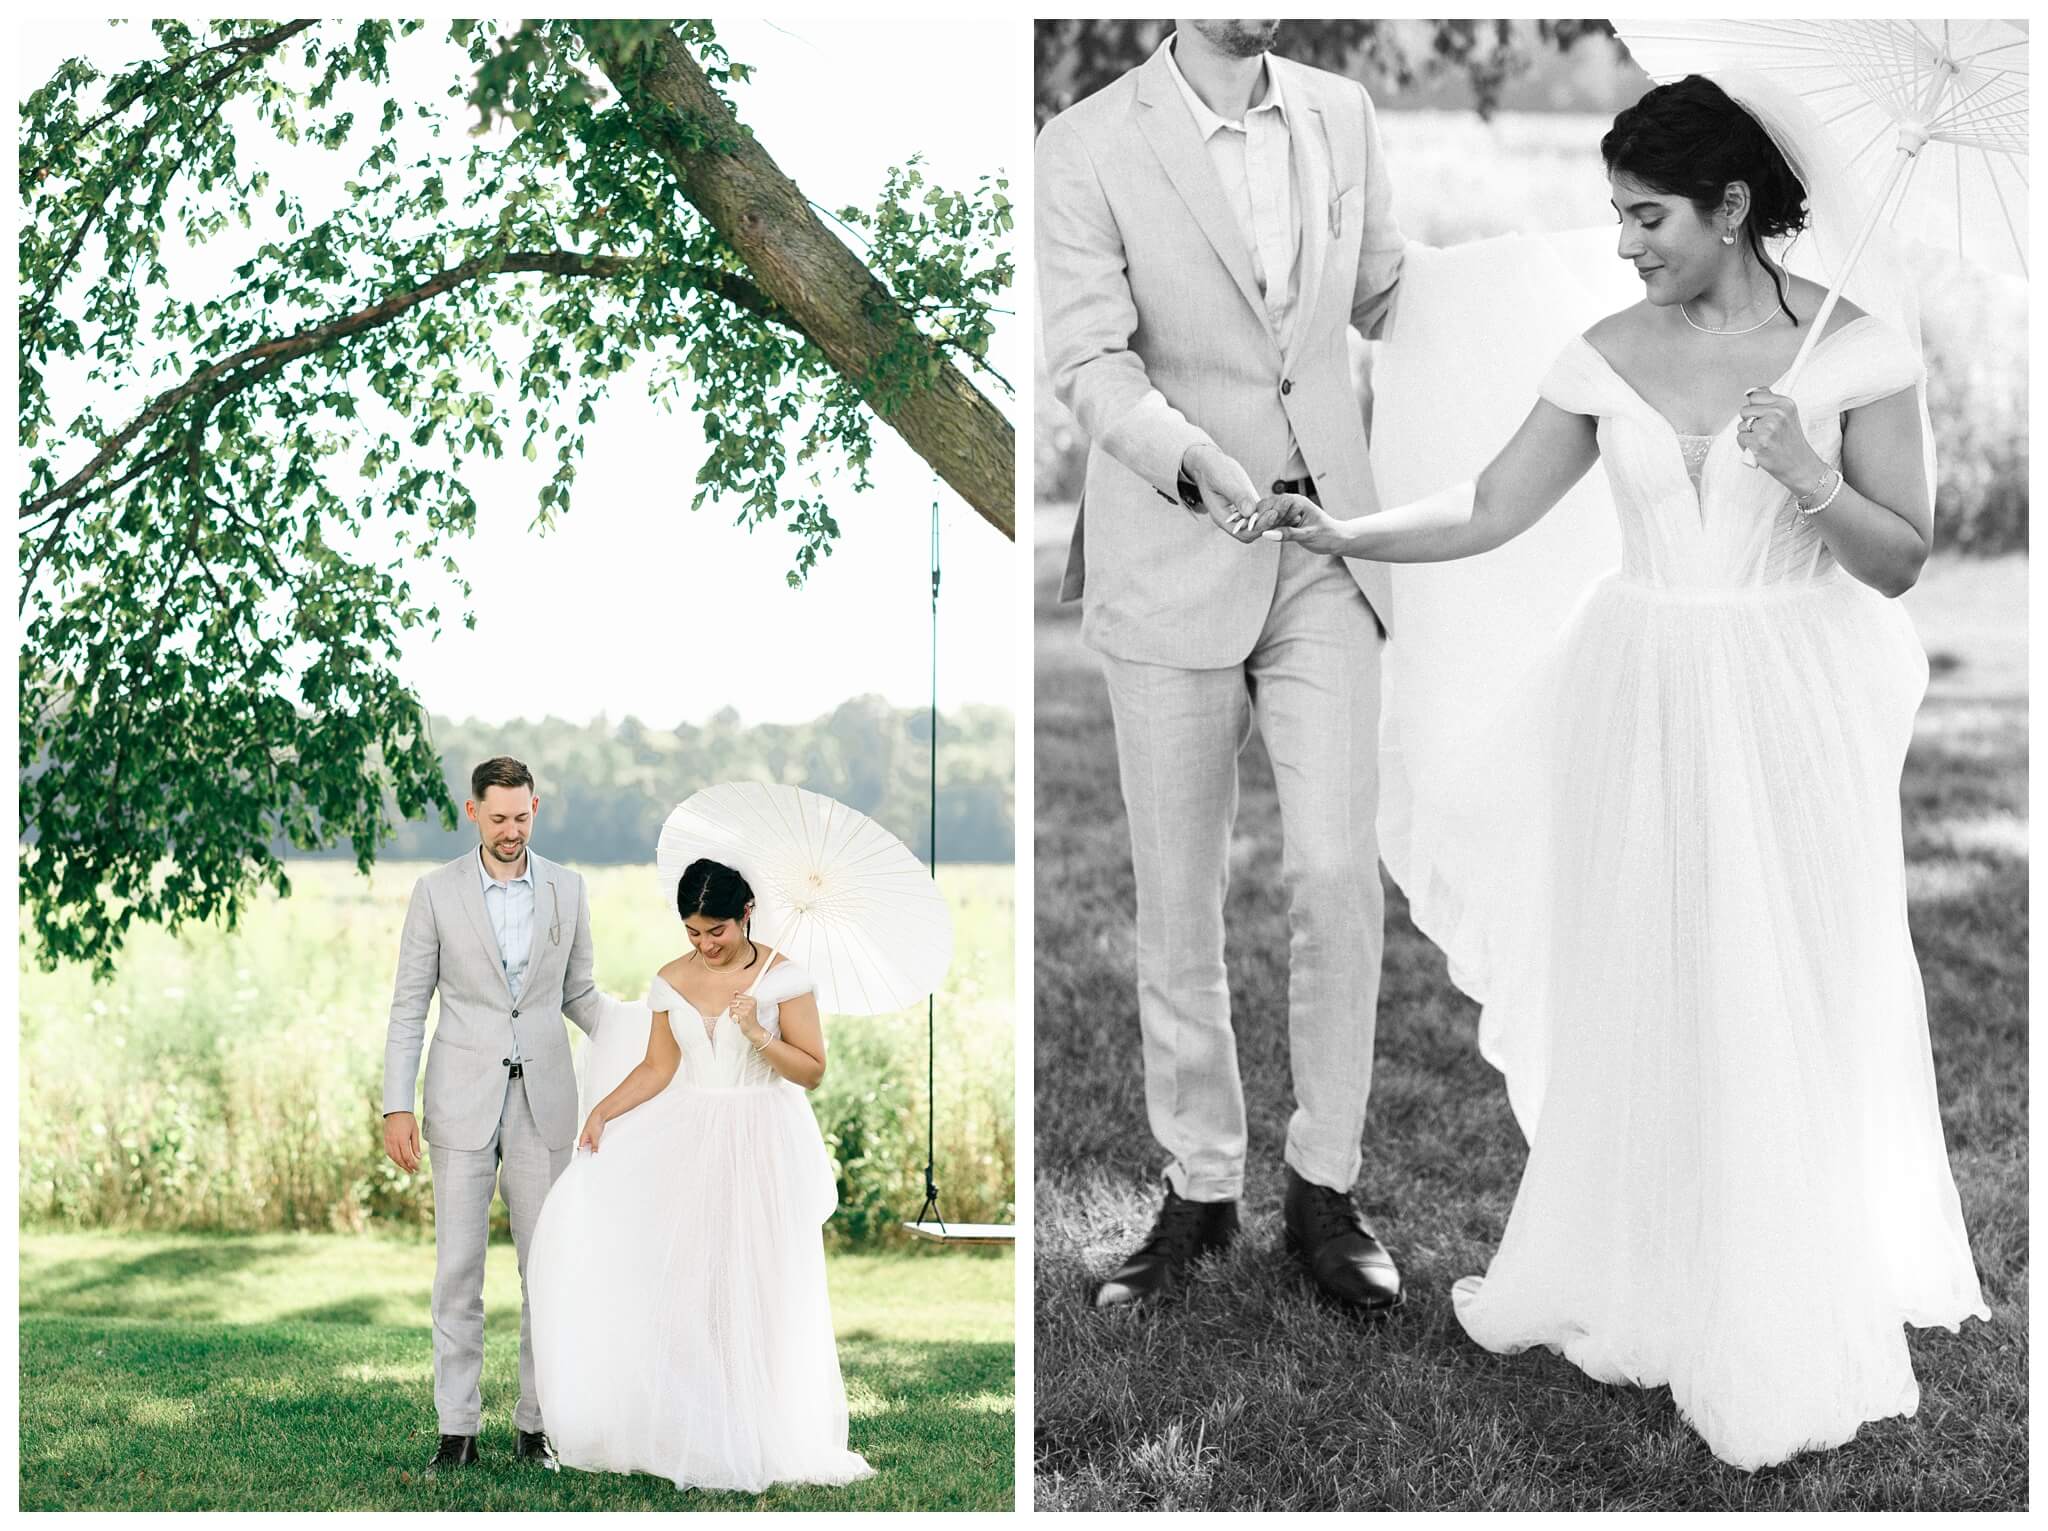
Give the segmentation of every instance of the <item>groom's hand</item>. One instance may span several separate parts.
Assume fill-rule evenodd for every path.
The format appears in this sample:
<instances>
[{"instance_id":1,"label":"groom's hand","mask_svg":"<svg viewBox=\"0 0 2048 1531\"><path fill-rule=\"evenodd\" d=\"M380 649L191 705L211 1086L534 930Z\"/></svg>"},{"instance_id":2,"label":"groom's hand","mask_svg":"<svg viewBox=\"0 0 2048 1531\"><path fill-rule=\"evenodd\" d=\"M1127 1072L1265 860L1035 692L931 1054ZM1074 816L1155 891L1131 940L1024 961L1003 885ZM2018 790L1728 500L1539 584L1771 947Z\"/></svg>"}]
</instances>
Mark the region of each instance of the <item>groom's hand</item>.
<instances>
[{"instance_id":1,"label":"groom's hand","mask_svg":"<svg viewBox=\"0 0 2048 1531\"><path fill-rule=\"evenodd\" d=\"M1260 497L1244 467L1212 443L1202 442L1188 448L1182 460L1182 470L1194 484L1205 512L1216 526L1242 544L1256 539L1258 533L1250 527L1250 513Z\"/></svg>"},{"instance_id":2,"label":"groom's hand","mask_svg":"<svg viewBox=\"0 0 2048 1531\"><path fill-rule=\"evenodd\" d=\"M421 1158L421 1143L417 1119L412 1112L394 1112L386 1115L383 1120L385 1152L392 1161L408 1173L417 1172Z\"/></svg>"}]
</instances>

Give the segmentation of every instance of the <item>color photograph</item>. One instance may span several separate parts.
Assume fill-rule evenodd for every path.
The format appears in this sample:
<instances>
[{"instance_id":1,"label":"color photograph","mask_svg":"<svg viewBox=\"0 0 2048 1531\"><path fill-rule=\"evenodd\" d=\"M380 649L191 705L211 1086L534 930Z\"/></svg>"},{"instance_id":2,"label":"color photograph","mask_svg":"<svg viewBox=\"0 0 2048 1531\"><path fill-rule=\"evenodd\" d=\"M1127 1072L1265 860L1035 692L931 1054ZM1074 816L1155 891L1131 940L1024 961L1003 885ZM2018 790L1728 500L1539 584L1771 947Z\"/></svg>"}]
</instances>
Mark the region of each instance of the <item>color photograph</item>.
<instances>
[{"instance_id":1,"label":"color photograph","mask_svg":"<svg viewBox=\"0 0 2048 1531\"><path fill-rule=\"evenodd\" d=\"M960 54L1015 54L1021 31L971 20L126 21L41 17L19 25L19 1505L28 1510L1012 1510L1016 1501L1016 682L1024 624L1015 557L1016 210L1022 91L950 67Z\"/></svg>"},{"instance_id":2,"label":"color photograph","mask_svg":"<svg viewBox=\"0 0 2048 1531\"><path fill-rule=\"evenodd\" d=\"M2028 34L1999 21L1045 20L1035 27L1034 306L1034 1506L1039 1510L2023 1510L2028 1507Z\"/></svg>"}]
</instances>

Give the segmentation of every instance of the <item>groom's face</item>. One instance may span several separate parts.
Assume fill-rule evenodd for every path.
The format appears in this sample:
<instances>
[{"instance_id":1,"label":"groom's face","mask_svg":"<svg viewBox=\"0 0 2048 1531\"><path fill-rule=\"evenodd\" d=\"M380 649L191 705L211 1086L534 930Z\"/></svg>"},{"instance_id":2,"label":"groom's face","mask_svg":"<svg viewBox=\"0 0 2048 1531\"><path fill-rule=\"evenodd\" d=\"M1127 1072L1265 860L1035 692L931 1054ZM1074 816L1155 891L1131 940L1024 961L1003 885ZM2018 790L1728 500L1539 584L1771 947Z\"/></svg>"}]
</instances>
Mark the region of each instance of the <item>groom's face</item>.
<instances>
[{"instance_id":1,"label":"groom's face","mask_svg":"<svg viewBox=\"0 0 2048 1531\"><path fill-rule=\"evenodd\" d=\"M1269 51L1275 43L1280 22L1276 20L1211 20L1182 23L1193 29L1213 48L1227 56L1238 58L1253 58Z\"/></svg>"},{"instance_id":2,"label":"groom's face","mask_svg":"<svg viewBox=\"0 0 2048 1531\"><path fill-rule=\"evenodd\" d=\"M481 842L486 854L506 865L516 865L524 855L539 802L525 787L493 787L487 788L481 801L472 800L466 804L466 815L479 826Z\"/></svg>"}]
</instances>

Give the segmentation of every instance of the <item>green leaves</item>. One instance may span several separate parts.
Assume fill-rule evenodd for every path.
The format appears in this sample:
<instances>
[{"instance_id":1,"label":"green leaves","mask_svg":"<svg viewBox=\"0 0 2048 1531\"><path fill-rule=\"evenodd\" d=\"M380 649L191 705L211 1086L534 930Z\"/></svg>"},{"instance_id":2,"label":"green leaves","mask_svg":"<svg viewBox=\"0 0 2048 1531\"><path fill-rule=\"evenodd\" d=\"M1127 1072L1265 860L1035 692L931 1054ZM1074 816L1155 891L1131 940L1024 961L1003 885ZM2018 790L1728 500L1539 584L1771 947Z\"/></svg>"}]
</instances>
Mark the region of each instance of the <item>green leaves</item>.
<instances>
[{"instance_id":1,"label":"green leaves","mask_svg":"<svg viewBox=\"0 0 2048 1531\"><path fill-rule=\"evenodd\" d=\"M913 163L867 215L879 279L914 322L875 377L849 378L754 285L738 253L698 213L649 131L690 131L663 107L626 98L670 37L682 40L718 86L748 80L706 22L451 23L467 66L439 99L413 101L391 90L389 46L421 32L421 22L151 23L154 53L112 77L70 60L24 99L19 167L19 443L31 449L19 517L22 897L40 957L109 962L133 922L234 916L256 887L281 881L280 849L349 845L365 866L398 819L453 813L416 700L396 672L400 635L445 621L441 590L414 591L406 571L441 566L467 596L449 551L477 522L467 469L516 445L536 474L534 527L569 512L586 433L619 375L639 368L653 399L699 412L707 436L692 503L733 507L743 525L781 521L793 539L789 581L800 584L840 536L825 480L866 488L873 414L928 383L941 352L984 358L991 298L1010 281L1002 181L963 194L926 186ZM187 246L226 249L214 290L192 291ZM600 84L590 36L628 61ZM306 157L342 156L331 179L305 175ZM702 123L705 148L735 149L730 130Z\"/></svg>"},{"instance_id":2,"label":"green leaves","mask_svg":"<svg viewBox=\"0 0 2048 1531\"><path fill-rule=\"evenodd\" d=\"M927 183L920 156L889 170L881 196L871 211L848 207L838 213L839 220L867 237L866 260L896 305L912 316L920 334L938 349L900 345L870 380L878 410L885 414L909 391L936 379L939 355L949 351L1011 395L1015 389L986 360L999 309L993 301L1009 289L1014 275L1012 255L1004 237L1014 228L1006 177L985 173L972 191L962 192Z\"/></svg>"}]
</instances>

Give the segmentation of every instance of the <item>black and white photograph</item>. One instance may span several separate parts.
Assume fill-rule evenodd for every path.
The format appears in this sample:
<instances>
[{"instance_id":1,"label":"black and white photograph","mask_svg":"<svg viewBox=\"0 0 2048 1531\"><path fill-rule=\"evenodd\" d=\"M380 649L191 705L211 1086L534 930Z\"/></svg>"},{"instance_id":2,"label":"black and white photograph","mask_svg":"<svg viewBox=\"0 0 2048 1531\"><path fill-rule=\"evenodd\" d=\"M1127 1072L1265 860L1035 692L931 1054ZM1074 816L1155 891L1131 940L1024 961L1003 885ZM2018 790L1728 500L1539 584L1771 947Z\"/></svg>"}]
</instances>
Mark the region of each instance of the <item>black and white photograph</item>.
<instances>
[{"instance_id":1,"label":"black and white photograph","mask_svg":"<svg viewBox=\"0 0 2048 1531\"><path fill-rule=\"evenodd\" d=\"M2027 1489L2028 32L2012 22L1770 20L1042 20L1034 26L1033 989L1034 1462L1036 1510L2026 1509Z\"/></svg>"}]
</instances>

